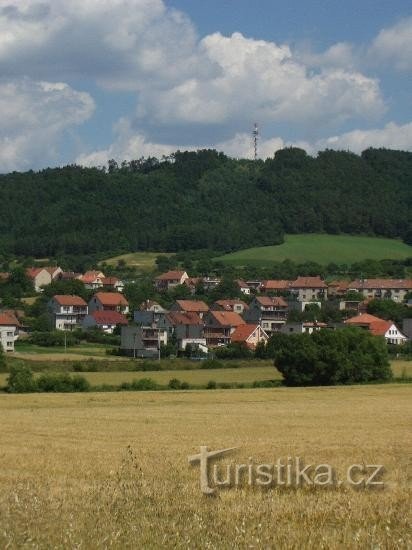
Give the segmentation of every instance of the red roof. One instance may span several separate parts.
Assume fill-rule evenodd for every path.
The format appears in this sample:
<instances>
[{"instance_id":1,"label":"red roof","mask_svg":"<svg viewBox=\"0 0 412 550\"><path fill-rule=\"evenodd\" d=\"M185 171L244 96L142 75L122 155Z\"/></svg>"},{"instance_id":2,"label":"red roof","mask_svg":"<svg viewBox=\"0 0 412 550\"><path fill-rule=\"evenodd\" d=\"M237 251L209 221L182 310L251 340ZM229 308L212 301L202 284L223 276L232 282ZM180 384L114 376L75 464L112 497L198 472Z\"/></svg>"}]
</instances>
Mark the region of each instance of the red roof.
<instances>
[{"instance_id":1,"label":"red roof","mask_svg":"<svg viewBox=\"0 0 412 550\"><path fill-rule=\"evenodd\" d=\"M177 300L176 303L179 306L180 310L188 312L206 312L209 310L209 306L203 301L199 300Z\"/></svg>"},{"instance_id":2,"label":"red roof","mask_svg":"<svg viewBox=\"0 0 412 550\"><path fill-rule=\"evenodd\" d=\"M248 284L243 280L239 280L241 279L234 281L238 284L239 288L249 289L250 288Z\"/></svg>"},{"instance_id":3,"label":"red roof","mask_svg":"<svg viewBox=\"0 0 412 550\"><path fill-rule=\"evenodd\" d=\"M91 314L97 325L127 325L128 321L126 317L122 314L116 311L96 311Z\"/></svg>"},{"instance_id":4,"label":"red roof","mask_svg":"<svg viewBox=\"0 0 412 550\"><path fill-rule=\"evenodd\" d=\"M31 267L33 268L27 268L26 270L26 274L29 278L33 279L45 268L37 268Z\"/></svg>"},{"instance_id":5,"label":"red roof","mask_svg":"<svg viewBox=\"0 0 412 550\"><path fill-rule=\"evenodd\" d=\"M120 280L116 277L104 277L100 280L102 280L102 284L105 286L114 286L115 284L120 282Z\"/></svg>"},{"instance_id":6,"label":"red roof","mask_svg":"<svg viewBox=\"0 0 412 550\"><path fill-rule=\"evenodd\" d=\"M96 279L100 278L104 278L104 274L102 272L98 271L88 271L84 274L80 278L83 283L93 283Z\"/></svg>"},{"instance_id":7,"label":"red roof","mask_svg":"<svg viewBox=\"0 0 412 550\"><path fill-rule=\"evenodd\" d=\"M114 292L97 292L94 296L102 305L111 306L116 306L120 305L127 306L129 305L127 300L122 294Z\"/></svg>"},{"instance_id":8,"label":"red roof","mask_svg":"<svg viewBox=\"0 0 412 550\"><path fill-rule=\"evenodd\" d=\"M267 281L262 281L262 285L261 286L264 290L268 291L273 290L275 291L288 290L290 285L291 281L287 280L265 280Z\"/></svg>"},{"instance_id":9,"label":"red roof","mask_svg":"<svg viewBox=\"0 0 412 550\"><path fill-rule=\"evenodd\" d=\"M375 335L384 336L389 329L394 325L393 321L388 321L366 313L367 314L362 314L349 319L345 323L350 325L357 326L363 326L367 327L370 332Z\"/></svg>"},{"instance_id":10,"label":"red roof","mask_svg":"<svg viewBox=\"0 0 412 550\"><path fill-rule=\"evenodd\" d=\"M231 336L231 341L234 342L246 342L247 340L252 334L257 328L258 330L259 325L255 324L244 324L238 326Z\"/></svg>"},{"instance_id":11,"label":"red roof","mask_svg":"<svg viewBox=\"0 0 412 550\"><path fill-rule=\"evenodd\" d=\"M237 327L237 326L245 324L244 320L238 313L225 311L210 311L210 315L214 317L215 320L219 325L224 326Z\"/></svg>"},{"instance_id":12,"label":"red roof","mask_svg":"<svg viewBox=\"0 0 412 550\"><path fill-rule=\"evenodd\" d=\"M255 299L263 306L266 307L282 307L287 308L288 306L287 302L281 297L260 296Z\"/></svg>"},{"instance_id":13,"label":"red roof","mask_svg":"<svg viewBox=\"0 0 412 550\"><path fill-rule=\"evenodd\" d=\"M57 295L53 296L53 298L59 305L66 306L81 306L86 307L87 303L80 297L75 295Z\"/></svg>"},{"instance_id":14,"label":"red roof","mask_svg":"<svg viewBox=\"0 0 412 550\"><path fill-rule=\"evenodd\" d=\"M412 290L412 279L360 279L353 281L349 284L349 288L360 289L399 289Z\"/></svg>"},{"instance_id":15,"label":"red roof","mask_svg":"<svg viewBox=\"0 0 412 550\"><path fill-rule=\"evenodd\" d=\"M166 280L164 281L171 280L179 280L187 273L183 271L169 271L165 273L156 277L155 280Z\"/></svg>"},{"instance_id":16,"label":"red roof","mask_svg":"<svg viewBox=\"0 0 412 550\"><path fill-rule=\"evenodd\" d=\"M345 321L346 324L361 325L367 325L374 322L381 321L383 320L381 319L368 313L364 313L351 318Z\"/></svg>"},{"instance_id":17,"label":"red roof","mask_svg":"<svg viewBox=\"0 0 412 550\"><path fill-rule=\"evenodd\" d=\"M327 288L326 283L322 280L320 276L316 276L312 277L298 277L295 281L291 282L290 287L293 288Z\"/></svg>"},{"instance_id":18,"label":"red roof","mask_svg":"<svg viewBox=\"0 0 412 550\"><path fill-rule=\"evenodd\" d=\"M19 322L18 321L15 317L5 313L0 313L0 325L3 326L20 326Z\"/></svg>"},{"instance_id":19,"label":"red roof","mask_svg":"<svg viewBox=\"0 0 412 550\"><path fill-rule=\"evenodd\" d=\"M202 325L203 322L199 315L195 312L188 312L172 311L166 315L167 317L172 324L173 325Z\"/></svg>"},{"instance_id":20,"label":"red roof","mask_svg":"<svg viewBox=\"0 0 412 550\"><path fill-rule=\"evenodd\" d=\"M249 307L244 301L236 299L220 299L222 300L217 300L215 303L227 311L232 311L234 310L234 306L239 305L243 306L244 309L248 309Z\"/></svg>"}]
</instances>

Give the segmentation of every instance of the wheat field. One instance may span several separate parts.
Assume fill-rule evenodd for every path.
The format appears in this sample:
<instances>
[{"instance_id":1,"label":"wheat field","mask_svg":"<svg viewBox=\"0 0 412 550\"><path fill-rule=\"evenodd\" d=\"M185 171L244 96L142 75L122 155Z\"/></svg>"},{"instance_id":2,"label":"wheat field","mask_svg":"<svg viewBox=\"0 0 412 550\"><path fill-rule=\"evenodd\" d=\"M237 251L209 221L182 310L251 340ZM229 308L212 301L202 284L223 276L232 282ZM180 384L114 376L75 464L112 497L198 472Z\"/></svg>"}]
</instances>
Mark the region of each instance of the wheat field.
<instances>
[{"instance_id":1,"label":"wheat field","mask_svg":"<svg viewBox=\"0 0 412 550\"><path fill-rule=\"evenodd\" d=\"M0 547L5 548L369 548L411 548L410 513L410 471L412 411L411 385L393 385L299 389L281 388L277 389L69 394L0 395ZM303 456L306 463L330 463L340 472L352 463L383 464L386 468L384 490L341 488L271 488L267 490L246 486L219 491L215 497L206 497L199 490L199 467L188 465L188 456L198 452L201 444L213 449L239 447L234 459L273 462L278 457Z\"/></svg>"}]
</instances>

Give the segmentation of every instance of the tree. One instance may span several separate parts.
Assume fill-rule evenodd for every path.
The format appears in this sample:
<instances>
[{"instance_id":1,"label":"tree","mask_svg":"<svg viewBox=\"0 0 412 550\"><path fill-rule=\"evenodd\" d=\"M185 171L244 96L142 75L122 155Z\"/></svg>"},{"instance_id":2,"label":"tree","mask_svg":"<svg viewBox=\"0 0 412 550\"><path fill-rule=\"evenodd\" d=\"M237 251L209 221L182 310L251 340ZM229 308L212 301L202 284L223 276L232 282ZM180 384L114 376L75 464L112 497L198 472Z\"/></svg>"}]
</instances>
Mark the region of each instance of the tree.
<instances>
[{"instance_id":1,"label":"tree","mask_svg":"<svg viewBox=\"0 0 412 550\"><path fill-rule=\"evenodd\" d=\"M392 377L385 340L380 337L376 337L361 329L348 328L343 330L331 331L325 330L316 332L311 335L305 334L288 336L288 341L284 340L281 347L275 356L275 365L284 377L284 383L289 386L301 386L351 384L388 380Z\"/></svg>"},{"instance_id":2,"label":"tree","mask_svg":"<svg viewBox=\"0 0 412 550\"><path fill-rule=\"evenodd\" d=\"M0 343L0 370L4 370L6 366L6 359L1 342Z\"/></svg>"}]
</instances>

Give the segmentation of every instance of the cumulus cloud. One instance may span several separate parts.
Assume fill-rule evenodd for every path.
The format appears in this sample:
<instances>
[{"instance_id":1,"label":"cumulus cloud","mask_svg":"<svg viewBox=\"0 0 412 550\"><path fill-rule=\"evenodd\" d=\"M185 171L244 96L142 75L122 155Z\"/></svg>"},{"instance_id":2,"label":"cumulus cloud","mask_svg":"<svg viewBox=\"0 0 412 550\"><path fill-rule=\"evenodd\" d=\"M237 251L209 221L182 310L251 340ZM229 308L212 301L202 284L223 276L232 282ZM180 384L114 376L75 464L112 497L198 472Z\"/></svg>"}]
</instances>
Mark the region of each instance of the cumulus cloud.
<instances>
[{"instance_id":1,"label":"cumulus cloud","mask_svg":"<svg viewBox=\"0 0 412 550\"><path fill-rule=\"evenodd\" d=\"M0 80L0 168L2 172L33 167L39 165L43 166L45 161L56 158L58 154L57 148L59 139L69 127L82 123L90 117L94 110L94 101L88 93L76 91L65 83L37 82L27 79L16 79L7 81Z\"/></svg>"},{"instance_id":2,"label":"cumulus cloud","mask_svg":"<svg viewBox=\"0 0 412 550\"><path fill-rule=\"evenodd\" d=\"M381 30L373 42L369 50L369 58L371 62L387 63L399 70L408 72L412 70L412 17L401 20L394 26Z\"/></svg>"}]
</instances>

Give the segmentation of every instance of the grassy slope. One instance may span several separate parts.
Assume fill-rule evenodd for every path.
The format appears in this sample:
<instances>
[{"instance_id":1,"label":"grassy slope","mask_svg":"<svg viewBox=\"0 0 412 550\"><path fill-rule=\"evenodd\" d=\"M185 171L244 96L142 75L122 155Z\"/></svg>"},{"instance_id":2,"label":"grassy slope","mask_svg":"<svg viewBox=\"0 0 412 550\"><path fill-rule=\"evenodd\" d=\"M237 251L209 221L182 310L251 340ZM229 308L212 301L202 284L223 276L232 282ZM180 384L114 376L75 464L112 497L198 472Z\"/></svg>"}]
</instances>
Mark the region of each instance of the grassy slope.
<instances>
[{"instance_id":1,"label":"grassy slope","mask_svg":"<svg viewBox=\"0 0 412 550\"><path fill-rule=\"evenodd\" d=\"M127 266L144 271L149 271L155 269L155 261L158 256L163 254L168 256L172 255L168 253L152 252L136 252L134 253L125 254L103 260L105 263L112 266L117 266L119 260L123 260Z\"/></svg>"},{"instance_id":2,"label":"grassy slope","mask_svg":"<svg viewBox=\"0 0 412 550\"><path fill-rule=\"evenodd\" d=\"M298 262L312 261L322 264L326 264L330 262L343 263L351 263L367 259L401 259L412 256L412 248L398 240L368 237L341 235L309 234L287 235L284 244L276 246L252 248L228 254L218 258L219 260L229 264L238 265L251 265L262 266L269 265L273 262L288 259Z\"/></svg>"},{"instance_id":3,"label":"grassy slope","mask_svg":"<svg viewBox=\"0 0 412 550\"><path fill-rule=\"evenodd\" d=\"M407 485L407 461L410 451L408 435L412 412L411 387L404 385L356 387L226 391L0 396L0 445L2 456L0 503L0 546L14 548L31 547L136 548L305 548L406 548L412 543L408 522L410 495ZM306 465L327 463L335 467L341 480L350 464L384 464L386 471L383 479L389 484L386 490L322 489L302 489L272 488L266 491L247 486L242 490L221 490L218 498L207 498L199 492L199 467L189 467L187 456L197 452L202 444L212 449L239 447L236 453L223 459L222 468L231 462L248 464L248 456L256 463L273 463L278 459L300 456Z\"/></svg>"}]
</instances>

